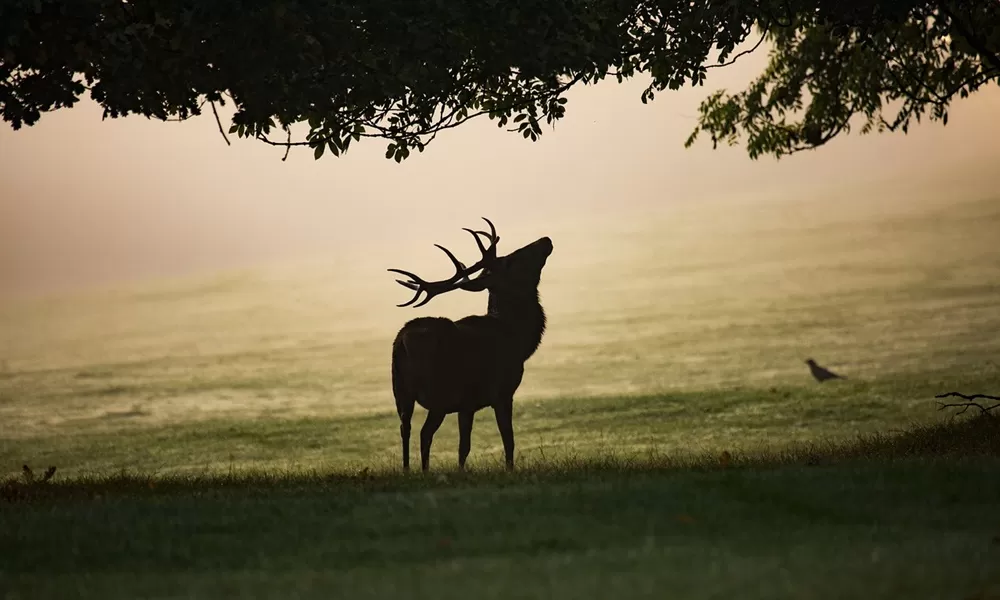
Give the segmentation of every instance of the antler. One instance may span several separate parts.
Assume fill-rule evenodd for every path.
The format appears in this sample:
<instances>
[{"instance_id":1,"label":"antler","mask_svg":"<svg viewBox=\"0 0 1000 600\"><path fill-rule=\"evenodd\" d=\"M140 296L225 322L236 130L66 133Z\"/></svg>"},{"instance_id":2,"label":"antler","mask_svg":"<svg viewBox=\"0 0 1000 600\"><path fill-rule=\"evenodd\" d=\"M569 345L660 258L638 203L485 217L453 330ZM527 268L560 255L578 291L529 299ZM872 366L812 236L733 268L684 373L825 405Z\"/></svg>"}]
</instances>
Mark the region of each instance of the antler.
<instances>
[{"instance_id":1,"label":"antler","mask_svg":"<svg viewBox=\"0 0 1000 600\"><path fill-rule=\"evenodd\" d=\"M456 268L456 273L451 277L445 280L429 282L410 272L399 269L391 268L386 270L408 276L410 281L396 280L400 284L409 289L415 291L415 295L407 302L396 306L403 307L413 304L419 297L422 291L427 295L424 299L412 307L421 307L428 302L435 296L458 288L460 284L468 280L469 276L485 267L496 259L496 247L499 240L495 227L489 219L482 217L489 226L490 232L462 228L473 236L482 255L481 259L470 267L467 267L457 259L453 253L446 248L438 244L433 244L446 254ZM490 243L489 248L483 245L480 236L484 236Z\"/></svg>"}]
</instances>

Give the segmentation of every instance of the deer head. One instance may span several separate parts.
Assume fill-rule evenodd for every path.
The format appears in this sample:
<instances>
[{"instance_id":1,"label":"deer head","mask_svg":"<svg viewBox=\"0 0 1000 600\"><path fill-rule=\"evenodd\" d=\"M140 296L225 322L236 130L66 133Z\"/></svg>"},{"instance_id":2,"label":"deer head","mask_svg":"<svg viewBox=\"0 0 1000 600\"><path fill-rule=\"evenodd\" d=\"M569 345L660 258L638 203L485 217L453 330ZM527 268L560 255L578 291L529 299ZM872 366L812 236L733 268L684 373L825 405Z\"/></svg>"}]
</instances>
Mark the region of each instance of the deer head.
<instances>
[{"instance_id":1,"label":"deer head","mask_svg":"<svg viewBox=\"0 0 1000 600\"><path fill-rule=\"evenodd\" d=\"M546 236L505 256L497 257L497 244L500 240L492 221L483 217L491 232L462 228L474 237L482 257L470 267L466 267L451 251L438 244L434 245L445 253L454 265L456 272L448 279L437 281L426 281L411 272L393 268L387 270L407 276L409 280L396 280L400 284L416 293L410 300L397 306L403 307L408 306L420 307L428 303L434 296L457 289L476 292L486 290L498 295L514 297L530 294L536 295L542 269L553 248L551 240ZM415 304L422 292L426 295L423 300ZM485 238L489 245L484 245L481 238ZM478 272L478 277L470 278Z\"/></svg>"}]
</instances>

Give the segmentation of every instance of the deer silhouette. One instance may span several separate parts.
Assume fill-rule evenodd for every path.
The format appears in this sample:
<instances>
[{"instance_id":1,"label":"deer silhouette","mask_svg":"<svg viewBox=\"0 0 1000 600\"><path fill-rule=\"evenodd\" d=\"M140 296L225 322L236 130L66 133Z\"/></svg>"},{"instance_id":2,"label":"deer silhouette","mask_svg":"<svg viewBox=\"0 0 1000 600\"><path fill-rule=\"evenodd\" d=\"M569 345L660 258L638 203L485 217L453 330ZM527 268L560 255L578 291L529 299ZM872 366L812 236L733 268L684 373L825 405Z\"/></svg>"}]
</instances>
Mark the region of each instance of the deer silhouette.
<instances>
[{"instance_id":1,"label":"deer silhouette","mask_svg":"<svg viewBox=\"0 0 1000 600\"><path fill-rule=\"evenodd\" d=\"M466 267L446 248L435 243L455 265L456 273L446 280L428 282L409 272L398 269L387 269L410 278L396 281L416 293L412 299L398 306L423 306L437 295L454 290L489 291L487 314L464 317L456 321L441 317L421 317L408 321L395 336L392 349L392 387L400 423L403 469L409 471L409 443L414 406L418 404L428 411L420 433L421 469L427 472L433 437L447 415L457 412L459 425L458 465L463 470L471 447L471 435L475 414L483 408L492 407L502 440L507 469L514 467L514 438L512 422L513 397L522 380L525 363L539 347L546 325L545 313L539 301L538 288L542 269L553 249L551 239L543 237L505 256L497 257L498 238L494 224L484 217L490 233L465 228L474 238L482 256L474 265ZM415 304L422 292L424 299Z\"/></svg>"}]
</instances>

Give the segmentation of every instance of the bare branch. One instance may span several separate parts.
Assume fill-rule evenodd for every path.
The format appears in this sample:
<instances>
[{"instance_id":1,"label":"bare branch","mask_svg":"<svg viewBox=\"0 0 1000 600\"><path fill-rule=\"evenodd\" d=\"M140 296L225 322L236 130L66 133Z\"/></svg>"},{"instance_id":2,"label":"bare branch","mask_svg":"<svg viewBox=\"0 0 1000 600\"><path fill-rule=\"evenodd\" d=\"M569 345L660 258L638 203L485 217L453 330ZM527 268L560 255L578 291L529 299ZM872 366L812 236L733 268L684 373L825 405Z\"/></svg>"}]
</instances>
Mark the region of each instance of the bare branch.
<instances>
[{"instance_id":1,"label":"bare branch","mask_svg":"<svg viewBox=\"0 0 1000 600\"><path fill-rule=\"evenodd\" d=\"M306 141L282 141L280 142L269 139L262 134L257 134L256 139L269 145L281 147L300 146L308 146L310 142Z\"/></svg>"},{"instance_id":2,"label":"bare branch","mask_svg":"<svg viewBox=\"0 0 1000 600\"><path fill-rule=\"evenodd\" d=\"M982 394L967 395L956 392L951 392L943 394L935 396L936 398L955 397L959 397L965 400L971 401L973 400L980 399L995 400L1000 401L1000 397Z\"/></svg>"},{"instance_id":3,"label":"bare branch","mask_svg":"<svg viewBox=\"0 0 1000 600\"><path fill-rule=\"evenodd\" d=\"M943 410L947 408L963 408L956 415L962 414L970 408L975 407L981 410L981 414L986 414L995 409L1000 408L1000 404L998 404L988 407L974 401L980 399L993 400L1000 401L1000 397L982 394L978 394L968 395L957 392L950 392L935 396L936 398L957 397L961 398L967 402L955 403L944 403L938 402L939 410Z\"/></svg>"},{"instance_id":4,"label":"bare branch","mask_svg":"<svg viewBox=\"0 0 1000 600\"><path fill-rule=\"evenodd\" d=\"M765 26L760 38L756 44L751 48L740 52L727 61L726 62L713 65L706 66L705 69L719 68L733 65L739 58L750 54L757 50L764 41L768 33L768 27Z\"/></svg>"},{"instance_id":5,"label":"bare branch","mask_svg":"<svg viewBox=\"0 0 1000 600\"><path fill-rule=\"evenodd\" d=\"M229 147L231 144L227 137L220 120L214 101L213 100L210 104L221 135Z\"/></svg>"}]
</instances>

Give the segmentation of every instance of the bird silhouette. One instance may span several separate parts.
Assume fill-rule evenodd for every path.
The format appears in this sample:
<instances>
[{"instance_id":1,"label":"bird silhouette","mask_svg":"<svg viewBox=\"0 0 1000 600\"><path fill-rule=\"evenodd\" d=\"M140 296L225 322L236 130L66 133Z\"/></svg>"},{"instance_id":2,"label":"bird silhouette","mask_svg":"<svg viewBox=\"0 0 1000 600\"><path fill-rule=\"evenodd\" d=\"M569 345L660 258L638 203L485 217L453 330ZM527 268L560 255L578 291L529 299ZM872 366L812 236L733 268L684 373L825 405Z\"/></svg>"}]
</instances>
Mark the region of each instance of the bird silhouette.
<instances>
[{"instance_id":1,"label":"bird silhouette","mask_svg":"<svg viewBox=\"0 0 1000 600\"><path fill-rule=\"evenodd\" d=\"M818 365L813 359L809 358L805 362L809 367L811 373L816 380L821 383L833 379L846 379L846 378Z\"/></svg>"}]
</instances>

